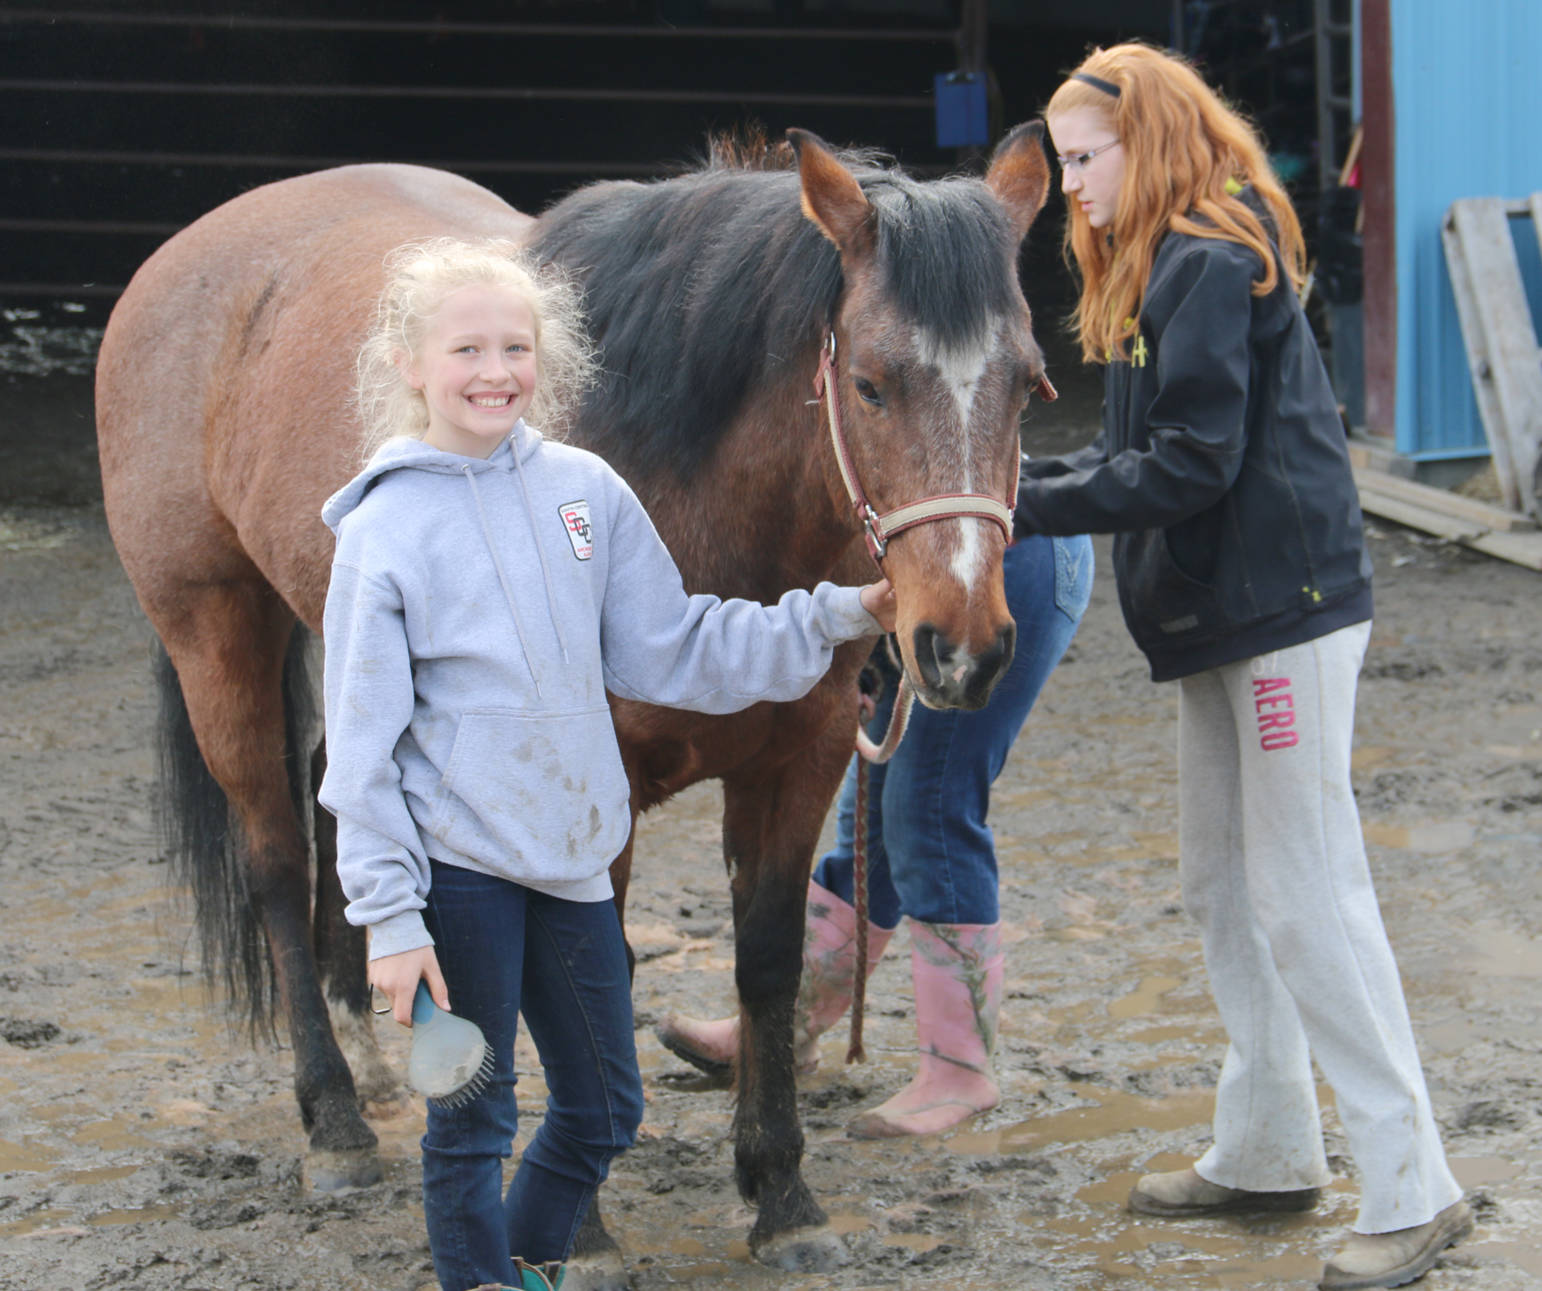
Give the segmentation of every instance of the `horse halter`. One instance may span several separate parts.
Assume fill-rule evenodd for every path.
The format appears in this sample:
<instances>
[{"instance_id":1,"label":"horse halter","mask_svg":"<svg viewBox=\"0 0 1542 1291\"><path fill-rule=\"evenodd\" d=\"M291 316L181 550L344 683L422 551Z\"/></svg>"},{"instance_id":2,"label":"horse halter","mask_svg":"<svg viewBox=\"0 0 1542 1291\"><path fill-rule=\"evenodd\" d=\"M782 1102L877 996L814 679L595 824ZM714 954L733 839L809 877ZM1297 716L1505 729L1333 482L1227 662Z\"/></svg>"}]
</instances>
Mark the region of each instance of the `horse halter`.
<instances>
[{"instance_id":1,"label":"horse halter","mask_svg":"<svg viewBox=\"0 0 1542 1291\"><path fill-rule=\"evenodd\" d=\"M869 554L880 569L890 539L907 528L950 517L974 517L992 521L1001 528L1008 543L1012 542L1012 520L1016 499L1016 481L1005 504L993 496L974 493L957 493L933 495L880 514L869 501L850 456L843 431L836 388L835 370L837 346L834 328L828 330L813 384L816 395L823 397L837 463L850 500L863 526L864 538ZM1034 387L1047 402L1059 397L1046 376L1042 376Z\"/></svg>"}]
</instances>

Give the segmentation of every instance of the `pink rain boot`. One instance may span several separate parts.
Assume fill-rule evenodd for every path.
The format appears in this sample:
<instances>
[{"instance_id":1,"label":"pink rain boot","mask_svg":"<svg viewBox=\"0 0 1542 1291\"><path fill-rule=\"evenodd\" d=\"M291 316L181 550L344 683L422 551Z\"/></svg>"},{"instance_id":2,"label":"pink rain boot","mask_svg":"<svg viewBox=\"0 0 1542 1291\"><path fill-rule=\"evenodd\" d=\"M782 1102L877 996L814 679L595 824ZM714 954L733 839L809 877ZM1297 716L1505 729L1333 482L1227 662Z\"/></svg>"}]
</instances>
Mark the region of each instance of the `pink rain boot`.
<instances>
[{"instance_id":1,"label":"pink rain boot","mask_svg":"<svg viewBox=\"0 0 1542 1291\"><path fill-rule=\"evenodd\" d=\"M862 1114L847 1127L852 1138L867 1139L937 1133L998 1104L1000 1095L992 1064L1004 975L1004 958L1000 949L1000 925L940 925L911 921L912 967L920 1061L919 1073L899 1093L878 1107Z\"/></svg>"},{"instance_id":2,"label":"pink rain boot","mask_svg":"<svg viewBox=\"0 0 1542 1291\"><path fill-rule=\"evenodd\" d=\"M809 1074L819 1066L818 1037L833 1026L850 1007L856 964L856 913L853 907L812 880L809 885L801 978L794 1019L794 1053L799 1073ZM667 1049L712 1076L729 1075L738 1053L739 1015L708 1021L671 1013L656 1029L655 1035ZM876 966L894 932L868 923L868 972Z\"/></svg>"}]
</instances>

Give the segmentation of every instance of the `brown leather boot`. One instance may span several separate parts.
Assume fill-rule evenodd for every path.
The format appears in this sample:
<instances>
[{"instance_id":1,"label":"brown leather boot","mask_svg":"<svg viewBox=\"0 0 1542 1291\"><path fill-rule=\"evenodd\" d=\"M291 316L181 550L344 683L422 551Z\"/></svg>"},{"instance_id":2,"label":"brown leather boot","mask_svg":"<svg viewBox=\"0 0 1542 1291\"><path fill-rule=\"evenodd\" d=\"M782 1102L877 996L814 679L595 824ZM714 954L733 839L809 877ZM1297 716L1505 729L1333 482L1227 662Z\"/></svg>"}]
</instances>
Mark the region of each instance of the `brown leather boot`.
<instances>
[{"instance_id":1,"label":"brown leather boot","mask_svg":"<svg viewBox=\"0 0 1542 1291\"><path fill-rule=\"evenodd\" d=\"M1456 1201L1425 1224L1378 1234L1352 1233L1345 1247L1325 1265L1319 1287L1324 1291L1360 1291L1367 1288L1397 1287L1419 1279L1432 1268L1443 1251L1470 1234L1475 1226L1472 1213L1465 1201Z\"/></svg>"},{"instance_id":2,"label":"brown leather boot","mask_svg":"<svg viewBox=\"0 0 1542 1291\"><path fill-rule=\"evenodd\" d=\"M1128 1196L1129 1210L1140 1214L1177 1218L1232 1214L1294 1212L1312 1210L1319 1202L1321 1189L1315 1188L1280 1191L1256 1191L1230 1188L1205 1179L1191 1168L1142 1176Z\"/></svg>"}]
</instances>

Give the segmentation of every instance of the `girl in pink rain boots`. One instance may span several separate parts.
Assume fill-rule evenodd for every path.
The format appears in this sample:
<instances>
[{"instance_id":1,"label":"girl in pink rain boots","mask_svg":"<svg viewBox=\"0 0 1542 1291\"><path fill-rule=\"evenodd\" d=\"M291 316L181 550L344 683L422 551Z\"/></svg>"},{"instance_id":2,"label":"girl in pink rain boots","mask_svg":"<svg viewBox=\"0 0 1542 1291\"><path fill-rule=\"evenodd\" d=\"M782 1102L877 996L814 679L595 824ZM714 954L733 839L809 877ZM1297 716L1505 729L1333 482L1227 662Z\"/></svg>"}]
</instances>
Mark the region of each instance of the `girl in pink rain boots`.
<instances>
[{"instance_id":1,"label":"girl in pink rain boots","mask_svg":"<svg viewBox=\"0 0 1542 1291\"><path fill-rule=\"evenodd\" d=\"M987 818L990 790L1041 688L1069 644L1090 597L1094 559L1089 539L1025 537L1008 548L1004 563L1007 598L1019 631L1014 661L985 708L975 712L914 710L900 749L888 764L871 768L868 804L869 970L877 964L903 916L909 917L919 1068L912 1080L886 1102L859 1115L847 1129L856 1138L877 1138L940 1132L999 1103L993 1060L1003 979L995 852ZM850 1007L857 955L853 881L856 762L852 762L838 802L836 844L817 867L809 888L802 978L794 1025L795 1061L805 1074L818 1066L818 1037L837 1023ZM738 1053L738 1016L709 1021L672 1015L661 1024L657 1036L668 1049L710 1074L729 1072ZM882 646L874 655L885 682L871 726L878 736L888 727L896 677Z\"/></svg>"}]
</instances>

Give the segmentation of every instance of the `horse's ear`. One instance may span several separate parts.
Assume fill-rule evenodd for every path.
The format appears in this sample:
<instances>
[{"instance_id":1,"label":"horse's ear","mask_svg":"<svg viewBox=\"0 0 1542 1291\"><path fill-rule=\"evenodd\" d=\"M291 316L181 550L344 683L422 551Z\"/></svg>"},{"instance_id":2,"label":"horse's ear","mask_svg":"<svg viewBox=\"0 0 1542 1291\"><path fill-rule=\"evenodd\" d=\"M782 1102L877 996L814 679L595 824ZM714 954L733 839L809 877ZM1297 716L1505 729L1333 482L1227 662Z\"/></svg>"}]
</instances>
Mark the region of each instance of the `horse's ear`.
<instances>
[{"instance_id":1,"label":"horse's ear","mask_svg":"<svg viewBox=\"0 0 1542 1291\"><path fill-rule=\"evenodd\" d=\"M820 138L805 130L793 128L786 133L797 159L802 189L801 203L804 213L840 251L843 257L870 253L873 249L875 212L855 178Z\"/></svg>"},{"instance_id":2,"label":"horse's ear","mask_svg":"<svg viewBox=\"0 0 1542 1291\"><path fill-rule=\"evenodd\" d=\"M1034 119L1016 127L1002 140L993 153L985 182L1010 215L1019 242L1025 236L1045 202L1050 184L1050 170L1043 144L1045 128L1042 120Z\"/></svg>"}]
</instances>

